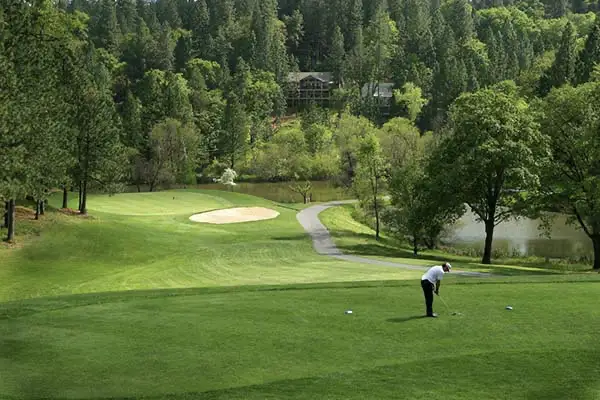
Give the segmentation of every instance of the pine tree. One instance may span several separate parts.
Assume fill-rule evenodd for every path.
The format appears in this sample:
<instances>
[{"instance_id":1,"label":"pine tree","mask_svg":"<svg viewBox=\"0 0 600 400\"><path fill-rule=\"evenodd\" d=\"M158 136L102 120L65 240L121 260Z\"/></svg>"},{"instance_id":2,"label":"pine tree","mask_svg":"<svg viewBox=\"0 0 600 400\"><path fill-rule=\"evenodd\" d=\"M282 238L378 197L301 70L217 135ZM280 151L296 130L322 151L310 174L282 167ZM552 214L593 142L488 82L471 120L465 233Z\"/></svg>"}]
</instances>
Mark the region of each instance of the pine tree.
<instances>
[{"instance_id":1,"label":"pine tree","mask_svg":"<svg viewBox=\"0 0 600 400\"><path fill-rule=\"evenodd\" d=\"M183 72L188 62L192 57L192 40L191 35L187 32L182 32L179 37L176 44L174 51L174 56L175 72Z\"/></svg>"},{"instance_id":2,"label":"pine tree","mask_svg":"<svg viewBox=\"0 0 600 400\"><path fill-rule=\"evenodd\" d=\"M178 5L176 0L158 0L156 3L157 10L157 14L158 18L161 23L168 23L171 29L175 29L180 28L182 24L181 19L179 15L178 9Z\"/></svg>"},{"instance_id":3,"label":"pine tree","mask_svg":"<svg viewBox=\"0 0 600 400\"><path fill-rule=\"evenodd\" d=\"M518 53L519 49L518 39L514 29L513 24L508 20L503 28L504 47L506 59L505 79L513 79L519 74L520 68Z\"/></svg>"},{"instance_id":4,"label":"pine tree","mask_svg":"<svg viewBox=\"0 0 600 400\"><path fill-rule=\"evenodd\" d=\"M123 129L122 141L125 146L142 151L147 145L144 141L144 136L142 130L142 104L131 91L127 91L126 97L122 107L121 118Z\"/></svg>"},{"instance_id":5,"label":"pine tree","mask_svg":"<svg viewBox=\"0 0 600 400\"><path fill-rule=\"evenodd\" d=\"M583 50L579 53L577 65L576 83L579 84L589 81L591 73L593 70L595 65L600 62L600 25L597 21L593 27L587 38Z\"/></svg>"},{"instance_id":6,"label":"pine tree","mask_svg":"<svg viewBox=\"0 0 600 400\"><path fill-rule=\"evenodd\" d=\"M540 78L539 92L542 96L546 95L553 87L557 87L574 82L576 77L575 70L577 57L576 50L576 39L573 24L569 21L565 26L563 32L559 49L556 54L555 60L550 69Z\"/></svg>"},{"instance_id":7,"label":"pine tree","mask_svg":"<svg viewBox=\"0 0 600 400\"><path fill-rule=\"evenodd\" d=\"M473 36L474 24L472 14L472 8L468 0L451 0L443 4L442 9L446 23L450 26L455 34L455 37L458 44L462 44L469 40Z\"/></svg>"},{"instance_id":8,"label":"pine tree","mask_svg":"<svg viewBox=\"0 0 600 400\"><path fill-rule=\"evenodd\" d=\"M503 80L506 75L506 56L503 43L502 36L500 33L496 35L489 27L486 37L488 38L486 43L490 64L489 73L487 79L487 84L492 84Z\"/></svg>"},{"instance_id":9,"label":"pine tree","mask_svg":"<svg viewBox=\"0 0 600 400\"><path fill-rule=\"evenodd\" d=\"M328 58L328 62L329 68L333 74L333 78L335 82L339 83L343 83L344 68L345 52L344 41L344 37L340 28L339 25L335 25L334 31L332 37L330 54Z\"/></svg>"},{"instance_id":10,"label":"pine tree","mask_svg":"<svg viewBox=\"0 0 600 400\"><path fill-rule=\"evenodd\" d=\"M351 0L349 9L348 24L348 33L344 32L344 36L346 40L346 47L349 51L358 47L356 46L362 46L361 40L362 42L363 10L363 0Z\"/></svg>"},{"instance_id":11,"label":"pine tree","mask_svg":"<svg viewBox=\"0 0 600 400\"><path fill-rule=\"evenodd\" d=\"M348 54L346 64L348 67L347 76L349 80L361 88L363 84L367 82L369 78L368 73L367 53L365 48L363 36L362 32L362 28L359 27L354 38L356 44Z\"/></svg>"},{"instance_id":12,"label":"pine tree","mask_svg":"<svg viewBox=\"0 0 600 400\"><path fill-rule=\"evenodd\" d=\"M207 58L210 51L208 47L210 42L210 29L209 12L207 7L206 0L197 0L192 3L191 10L190 21L190 26L185 28L192 32L193 50L196 55L201 58Z\"/></svg>"},{"instance_id":13,"label":"pine tree","mask_svg":"<svg viewBox=\"0 0 600 400\"><path fill-rule=\"evenodd\" d=\"M123 50L122 60L126 63L125 68L125 72L130 81L135 83L142 79L146 70L156 66L152 65L156 52L156 44L154 38L151 34L149 29L144 20L138 16L138 23L135 34L128 38L124 43Z\"/></svg>"},{"instance_id":14,"label":"pine tree","mask_svg":"<svg viewBox=\"0 0 600 400\"><path fill-rule=\"evenodd\" d=\"M431 31L434 48L437 56L441 55L446 54L445 50L447 41L449 38L445 35L449 32L446 31L447 25L442 13L440 9L436 8L433 12L432 16L431 25ZM454 33L452 33L452 40L454 40Z\"/></svg>"},{"instance_id":15,"label":"pine tree","mask_svg":"<svg viewBox=\"0 0 600 400\"><path fill-rule=\"evenodd\" d=\"M529 69L535 57L535 53L533 44L528 35L524 35L519 38L518 44L518 49L519 67L521 71Z\"/></svg>"},{"instance_id":16,"label":"pine tree","mask_svg":"<svg viewBox=\"0 0 600 400\"><path fill-rule=\"evenodd\" d=\"M546 5L546 13L548 17L553 18L559 18L564 17L569 7L569 0L550 0Z\"/></svg>"},{"instance_id":17,"label":"pine tree","mask_svg":"<svg viewBox=\"0 0 600 400\"><path fill-rule=\"evenodd\" d=\"M252 20L252 29L256 42L255 48L253 50L255 58L255 67L264 70L270 70L270 50L274 27L274 19L276 3L272 0L262 0L256 3L256 8L253 13Z\"/></svg>"},{"instance_id":18,"label":"pine tree","mask_svg":"<svg viewBox=\"0 0 600 400\"><path fill-rule=\"evenodd\" d=\"M104 48L112 54L117 55L119 50L120 36L119 24L117 20L116 3L112 0L101 0L100 5L100 9L97 18L93 25L92 32L95 46L100 48Z\"/></svg>"},{"instance_id":19,"label":"pine tree","mask_svg":"<svg viewBox=\"0 0 600 400\"><path fill-rule=\"evenodd\" d=\"M135 33L138 21L138 14L135 1L133 0L117 0L117 15L119 23L121 33L125 35L129 33Z\"/></svg>"},{"instance_id":20,"label":"pine tree","mask_svg":"<svg viewBox=\"0 0 600 400\"><path fill-rule=\"evenodd\" d=\"M154 60L153 67L161 70L168 71L173 70L174 64L174 45L172 35L172 31L168 23L164 22L156 43L156 52Z\"/></svg>"},{"instance_id":21,"label":"pine tree","mask_svg":"<svg viewBox=\"0 0 600 400\"><path fill-rule=\"evenodd\" d=\"M165 73L165 87L164 91L165 95L164 100L164 108L166 117L175 119L185 124L191 123L193 120L193 113L192 106L190 102L190 95L191 93L186 80L182 74L177 74L170 72Z\"/></svg>"},{"instance_id":22,"label":"pine tree","mask_svg":"<svg viewBox=\"0 0 600 400\"><path fill-rule=\"evenodd\" d=\"M248 123L248 118L245 112L238 96L233 93L229 93L227 97L222 130L220 147L229 161L230 168L235 169L237 160L244 155L248 147L249 140Z\"/></svg>"}]
</instances>

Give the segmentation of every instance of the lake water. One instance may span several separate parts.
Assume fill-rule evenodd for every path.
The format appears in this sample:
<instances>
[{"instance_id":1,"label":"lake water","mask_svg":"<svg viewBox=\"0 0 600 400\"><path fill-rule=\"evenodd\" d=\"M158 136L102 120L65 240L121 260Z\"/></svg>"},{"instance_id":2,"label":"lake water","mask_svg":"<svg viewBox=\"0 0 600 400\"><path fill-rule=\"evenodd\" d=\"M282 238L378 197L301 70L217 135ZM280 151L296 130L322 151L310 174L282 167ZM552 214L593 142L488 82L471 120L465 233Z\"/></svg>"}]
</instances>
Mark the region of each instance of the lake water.
<instances>
[{"instance_id":1,"label":"lake water","mask_svg":"<svg viewBox=\"0 0 600 400\"><path fill-rule=\"evenodd\" d=\"M551 231L551 237L540 236L541 232L538 228L541 221L529 219L509 220L500 224L495 228L493 245L493 249L500 249L511 254L519 254L525 256L536 256L552 258L572 258L589 257L593 255L593 246L591 241L583 231L576 226L565 224L567 218L563 216L557 216L553 223ZM443 242L459 247L465 247L483 249L485 237L485 230L483 222L477 222L474 214L469 210L443 238Z\"/></svg>"}]
</instances>

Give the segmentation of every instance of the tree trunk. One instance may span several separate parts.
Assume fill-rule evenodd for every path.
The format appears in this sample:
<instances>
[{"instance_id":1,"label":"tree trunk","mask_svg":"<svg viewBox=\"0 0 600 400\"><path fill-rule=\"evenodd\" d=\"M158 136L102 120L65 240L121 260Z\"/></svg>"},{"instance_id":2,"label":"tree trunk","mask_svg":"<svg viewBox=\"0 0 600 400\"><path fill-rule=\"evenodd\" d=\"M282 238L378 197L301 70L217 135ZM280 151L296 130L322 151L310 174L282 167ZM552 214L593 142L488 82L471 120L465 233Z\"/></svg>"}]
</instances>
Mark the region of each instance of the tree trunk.
<instances>
[{"instance_id":1,"label":"tree trunk","mask_svg":"<svg viewBox=\"0 0 600 400\"><path fill-rule=\"evenodd\" d=\"M376 240L379 241L380 239L380 224L379 211L377 199L375 196L375 202L374 207L376 223Z\"/></svg>"},{"instance_id":2,"label":"tree trunk","mask_svg":"<svg viewBox=\"0 0 600 400\"><path fill-rule=\"evenodd\" d=\"M63 189L63 193L62 208L65 209L68 207L68 191L66 186L64 186Z\"/></svg>"},{"instance_id":3,"label":"tree trunk","mask_svg":"<svg viewBox=\"0 0 600 400\"><path fill-rule=\"evenodd\" d=\"M78 191L79 193L78 210L81 210L82 202L82 192L83 194L82 185L82 181L79 181L79 187Z\"/></svg>"},{"instance_id":4,"label":"tree trunk","mask_svg":"<svg viewBox=\"0 0 600 400\"><path fill-rule=\"evenodd\" d=\"M9 200L5 201L3 217L3 222L1 226L0 224L0 227L8 227L9 211Z\"/></svg>"},{"instance_id":5,"label":"tree trunk","mask_svg":"<svg viewBox=\"0 0 600 400\"><path fill-rule=\"evenodd\" d=\"M594 261L593 268L594 270L598 270L600 273L600 235L594 235L592 238L593 245L594 251Z\"/></svg>"},{"instance_id":6,"label":"tree trunk","mask_svg":"<svg viewBox=\"0 0 600 400\"><path fill-rule=\"evenodd\" d=\"M416 236L413 236L413 252L414 256L417 256L418 254L418 240Z\"/></svg>"},{"instance_id":7,"label":"tree trunk","mask_svg":"<svg viewBox=\"0 0 600 400\"><path fill-rule=\"evenodd\" d=\"M45 215L45 208L46 202L45 200L41 200L40 203L40 215Z\"/></svg>"},{"instance_id":8,"label":"tree trunk","mask_svg":"<svg viewBox=\"0 0 600 400\"><path fill-rule=\"evenodd\" d=\"M485 228L486 234L484 252L482 260L482 264L486 264L487 265L491 264L491 260L492 248L494 228L495 227L493 219L485 221Z\"/></svg>"},{"instance_id":9,"label":"tree trunk","mask_svg":"<svg viewBox=\"0 0 600 400\"><path fill-rule=\"evenodd\" d=\"M15 201L16 200L12 199L8 201L8 210L7 229L8 227L7 240L8 242L12 242L14 240L15 228Z\"/></svg>"},{"instance_id":10,"label":"tree trunk","mask_svg":"<svg viewBox=\"0 0 600 400\"><path fill-rule=\"evenodd\" d=\"M84 215L87 214L87 180L85 177L82 183L82 198L81 202L80 213Z\"/></svg>"},{"instance_id":11,"label":"tree trunk","mask_svg":"<svg viewBox=\"0 0 600 400\"><path fill-rule=\"evenodd\" d=\"M39 220L40 210L40 200L37 200L36 203L35 216L35 220Z\"/></svg>"}]
</instances>

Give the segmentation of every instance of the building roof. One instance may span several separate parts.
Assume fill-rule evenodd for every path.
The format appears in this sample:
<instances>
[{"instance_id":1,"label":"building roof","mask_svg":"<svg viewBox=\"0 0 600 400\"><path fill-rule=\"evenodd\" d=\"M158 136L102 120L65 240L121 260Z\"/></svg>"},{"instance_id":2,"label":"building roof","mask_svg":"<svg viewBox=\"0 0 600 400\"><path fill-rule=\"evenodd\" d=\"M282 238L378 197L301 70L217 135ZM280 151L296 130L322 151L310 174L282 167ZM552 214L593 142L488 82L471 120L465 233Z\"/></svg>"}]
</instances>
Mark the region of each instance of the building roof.
<instances>
[{"instance_id":1,"label":"building roof","mask_svg":"<svg viewBox=\"0 0 600 400\"><path fill-rule=\"evenodd\" d=\"M362 87L361 92L361 96L365 97L371 92L373 97L389 98L393 98L393 91L394 83L388 82L381 82L377 83L372 81L371 83L367 83Z\"/></svg>"},{"instance_id":2,"label":"building roof","mask_svg":"<svg viewBox=\"0 0 600 400\"><path fill-rule=\"evenodd\" d=\"M333 83L333 74L330 72L292 72L288 74L288 81L293 82L299 82L309 77L312 77L323 82Z\"/></svg>"}]
</instances>

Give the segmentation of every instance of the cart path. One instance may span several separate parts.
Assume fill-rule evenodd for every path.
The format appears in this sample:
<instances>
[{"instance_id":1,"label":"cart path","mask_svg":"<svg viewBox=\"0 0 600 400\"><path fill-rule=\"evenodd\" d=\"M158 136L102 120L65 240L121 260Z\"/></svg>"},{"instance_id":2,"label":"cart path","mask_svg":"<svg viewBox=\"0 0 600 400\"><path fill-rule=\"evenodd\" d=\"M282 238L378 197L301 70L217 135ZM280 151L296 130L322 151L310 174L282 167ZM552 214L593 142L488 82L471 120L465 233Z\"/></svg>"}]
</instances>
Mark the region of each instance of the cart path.
<instances>
[{"instance_id":1,"label":"cart path","mask_svg":"<svg viewBox=\"0 0 600 400\"><path fill-rule=\"evenodd\" d=\"M345 255L337 248L328 230L321 222L318 216L322 212L329 208L349 204L355 203L357 200L347 200L345 201L335 201L309 207L301 211L297 215L297 219L304 229L310 236L313 242L313 247L318 254L329 256L338 259L346 261L374 265L400 268L405 269L426 271L428 267L377 260L353 255ZM452 269L454 274L469 276L488 277L493 275L488 273L460 271Z\"/></svg>"}]
</instances>

